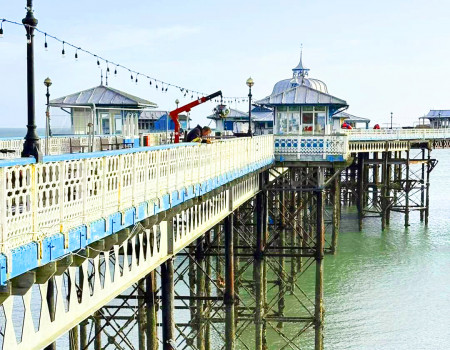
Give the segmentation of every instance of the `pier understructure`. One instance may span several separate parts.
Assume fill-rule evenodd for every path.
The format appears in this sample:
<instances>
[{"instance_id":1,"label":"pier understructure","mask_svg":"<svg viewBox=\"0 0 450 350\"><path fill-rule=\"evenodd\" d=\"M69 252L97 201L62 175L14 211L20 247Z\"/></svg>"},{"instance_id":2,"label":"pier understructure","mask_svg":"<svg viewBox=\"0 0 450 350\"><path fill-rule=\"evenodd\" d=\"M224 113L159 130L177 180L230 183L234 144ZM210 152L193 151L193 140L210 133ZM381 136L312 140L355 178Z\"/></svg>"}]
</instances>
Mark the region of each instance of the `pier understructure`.
<instances>
[{"instance_id":1,"label":"pier understructure","mask_svg":"<svg viewBox=\"0 0 450 350\"><path fill-rule=\"evenodd\" d=\"M405 227L409 225L411 212L418 211L422 221L428 223L430 175L437 162L431 158L431 149L448 147L447 134L419 135L414 133L365 133L334 136L263 136L230 140L210 145L185 144L87 154L48 156L40 164L26 158L3 161L0 168L0 202L2 245L0 257L1 341L4 349L220 349L323 349L323 260L326 253L335 253L338 246L341 205L356 205L359 225L371 217L381 217L381 228L388 228L391 211L404 213Z\"/></svg>"}]
</instances>

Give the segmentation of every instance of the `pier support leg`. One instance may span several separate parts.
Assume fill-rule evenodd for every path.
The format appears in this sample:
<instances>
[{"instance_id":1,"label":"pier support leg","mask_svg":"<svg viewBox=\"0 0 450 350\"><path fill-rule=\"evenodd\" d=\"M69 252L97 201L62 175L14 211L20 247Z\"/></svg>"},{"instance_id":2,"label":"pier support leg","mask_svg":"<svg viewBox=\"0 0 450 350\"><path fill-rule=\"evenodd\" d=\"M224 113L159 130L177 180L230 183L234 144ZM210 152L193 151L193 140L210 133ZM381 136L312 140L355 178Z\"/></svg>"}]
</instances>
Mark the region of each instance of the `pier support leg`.
<instances>
[{"instance_id":1,"label":"pier support leg","mask_svg":"<svg viewBox=\"0 0 450 350\"><path fill-rule=\"evenodd\" d=\"M388 183L387 179L388 175L388 152L386 151L382 153L383 164L382 162L382 179L383 181L381 199L381 222L382 230L385 230L387 224L386 220L387 214L388 198L388 187L387 189Z\"/></svg>"},{"instance_id":2,"label":"pier support leg","mask_svg":"<svg viewBox=\"0 0 450 350\"><path fill-rule=\"evenodd\" d=\"M98 311L94 313L94 318L93 316L95 327L94 326L95 331L94 348L96 350L101 350L102 348L101 329L101 313Z\"/></svg>"},{"instance_id":3,"label":"pier support leg","mask_svg":"<svg viewBox=\"0 0 450 350\"><path fill-rule=\"evenodd\" d=\"M202 237L197 240L195 255L197 275L196 280L196 298L197 296L196 319L197 319L196 326L198 330L197 335L197 350L205 350L205 340L204 317L204 300L202 299L205 295L205 281L204 246L204 242Z\"/></svg>"},{"instance_id":4,"label":"pier support leg","mask_svg":"<svg viewBox=\"0 0 450 350\"><path fill-rule=\"evenodd\" d=\"M392 203L391 190L391 178L393 170L393 166L389 163L392 158L392 152L386 152L387 154L387 167L386 188L386 226L390 226L390 219Z\"/></svg>"},{"instance_id":5,"label":"pier support leg","mask_svg":"<svg viewBox=\"0 0 450 350\"><path fill-rule=\"evenodd\" d=\"M426 181L426 190L425 197L426 195L425 204L425 223L426 227L428 225L429 217L429 199L430 179L430 174L432 169L431 166L431 150L430 146L428 146L427 155L427 162Z\"/></svg>"},{"instance_id":6,"label":"pier support leg","mask_svg":"<svg viewBox=\"0 0 450 350\"><path fill-rule=\"evenodd\" d=\"M425 195L426 189L425 191L426 186L425 181L425 170L426 164L422 161L421 168L421 191L420 189L421 194L420 203L421 207L420 212L420 221L422 222L424 221L425 211L424 209L425 205ZM421 148L421 159L423 160L427 159L425 157L425 148Z\"/></svg>"},{"instance_id":7,"label":"pier support leg","mask_svg":"<svg viewBox=\"0 0 450 350\"><path fill-rule=\"evenodd\" d=\"M145 279L143 279L138 282L138 298L137 302L138 308L138 317L137 321L138 329L138 340L139 350L146 350L146 334L145 330L146 316L146 310L144 307L144 295L145 283Z\"/></svg>"},{"instance_id":8,"label":"pier support leg","mask_svg":"<svg viewBox=\"0 0 450 350\"><path fill-rule=\"evenodd\" d=\"M331 250L334 255L337 249L339 232L340 228L341 204L340 193L341 195L340 182L340 176L335 176L332 186L333 213L332 220L332 237ZM337 171L339 170L334 170Z\"/></svg>"},{"instance_id":9,"label":"pier support leg","mask_svg":"<svg viewBox=\"0 0 450 350\"><path fill-rule=\"evenodd\" d=\"M146 284L144 299L145 297L146 309L146 338L147 350L157 350L159 346L158 342L157 329L157 317L156 286L156 275L154 270L146 276L145 281L145 286Z\"/></svg>"},{"instance_id":10,"label":"pier support leg","mask_svg":"<svg viewBox=\"0 0 450 350\"><path fill-rule=\"evenodd\" d=\"M164 262L161 266L161 289L162 297L161 295L162 303L162 328L163 346L163 350L175 350L174 346L171 345L175 344L174 330L175 328L174 317L174 274L173 257Z\"/></svg>"},{"instance_id":11,"label":"pier support leg","mask_svg":"<svg viewBox=\"0 0 450 350\"><path fill-rule=\"evenodd\" d=\"M363 222L363 218L364 212L363 214L364 204L364 154L362 153L358 153L358 159L357 182L357 201L358 219L358 223L359 231L362 231Z\"/></svg>"},{"instance_id":12,"label":"pier support leg","mask_svg":"<svg viewBox=\"0 0 450 350\"><path fill-rule=\"evenodd\" d=\"M78 350L79 348L79 336L78 327L76 326L70 330L69 333L69 349L72 350Z\"/></svg>"},{"instance_id":13,"label":"pier support leg","mask_svg":"<svg viewBox=\"0 0 450 350\"><path fill-rule=\"evenodd\" d=\"M280 255L278 265L279 269L278 274L278 291L279 295L278 302L278 315L282 317L284 315L285 305L286 284L285 267L284 249L286 237L286 204L287 202L285 197L286 193L281 190L279 197L280 204L280 208L279 239L279 251ZM283 322L279 322L277 326L279 329L283 328Z\"/></svg>"},{"instance_id":14,"label":"pier support leg","mask_svg":"<svg viewBox=\"0 0 450 350\"><path fill-rule=\"evenodd\" d=\"M324 198L323 189L316 192L317 199L316 230L316 276L315 299L315 350L323 350L323 268L324 246L324 230L325 232L324 223Z\"/></svg>"},{"instance_id":15,"label":"pier support leg","mask_svg":"<svg viewBox=\"0 0 450 350\"><path fill-rule=\"evenodd\" d=\"M292 226L293 230L290 233L290 244L292 248L298 245L298 234L297 234L299 227L298 219L296 213L297 210L296 205L296 197L297 193L293 192L292 191L290 199L290 205L289 209L290 213L290 217L292 221ZM289 276L290 284L290 294L294 294L295 288L295 278L297 274L297 270L298 264L297 259L291 256L290 263L290 278ZM258 208L257 211L258 213Z\"/></svg>"},{"instance_id":16,"label":"pier support leg","mask_svg":"<svg viewBox=\"0 0 450 350\"><path fill-rule=\"evenodd\" d=\"M208 300L205 306L205 318L207 321L205 325L205 350L211 350L211 327L210 323L211 313L212 301ZM206 256L205 267L207 276L212 276L211 256L209 254ZM211 240L211 231L208 231L205 235L205 243L206 251L210 252ZM211 281L208 277L205 284L205 294L207 298L211 297Z\"/></svg>"},{"instance_id":17,"label":"pier support leg","mask_svg":"<svg viewBox=\"0 0 450 350\"><path fill-rule=\"evenodd\" d=\"M225 244L225 291L224 295L225 313L225 350L234 350L235 346L235 317L234 302L235 298L234 279L234 250L233 243L234 241L233 218L232 214L225 218L224 222Z\"/></svg>"},{"instance_id":18,"label":"pier support leg","mask_svg":"<svg viewBox=\"0 0 450 350\"><path fill-rule=\"evenodd\" d=\"M80 324L79 326L80 328L79 332L80 334L80 349L83 350L87 349L88 337L87 326L88 322L87 320L83 320Z\"/></svg>"},{"instance_id":19,"label":"pier support leg","mask_svg":"<svg viewBox=\"0 0 450 350\"><path fill-rule=\"evenodd\" d=\"M255 310L255 350L264 350L264 326L263 322L264 314L264 276L263 267L265 236L267 228L267 195L261 191L257 194L256 201L256 246L254 264L255 295L256 299ZM263 181L264 177L260 177L261 182Z\"/></svg>"},{"instance_id":20,"label":"pier support leg","mask_svg":"<svg viewBox=\"0 0 450 350\"><path fill-rule=\"evenodd\" d=\"M373 206L376 207L378 203L378 194L379 174L379 166L376 161L378 160L378 152L374 152L373 157L375 161L373 167L373 185L372 194Z\"/></svg>"},{"instance_id":21,"label":"pier support leg","mask_svg":"<svg viewBox=\"0 0 450 350\"><path fill-rule=\"evenodd\" d=\"M405 178L405 207L404 226L407 227L409 226L409 221L410 207L409 209L410 193L411 184L410 175L410 151L409 146L406 151Z\"/></svg>"}]
</instances>

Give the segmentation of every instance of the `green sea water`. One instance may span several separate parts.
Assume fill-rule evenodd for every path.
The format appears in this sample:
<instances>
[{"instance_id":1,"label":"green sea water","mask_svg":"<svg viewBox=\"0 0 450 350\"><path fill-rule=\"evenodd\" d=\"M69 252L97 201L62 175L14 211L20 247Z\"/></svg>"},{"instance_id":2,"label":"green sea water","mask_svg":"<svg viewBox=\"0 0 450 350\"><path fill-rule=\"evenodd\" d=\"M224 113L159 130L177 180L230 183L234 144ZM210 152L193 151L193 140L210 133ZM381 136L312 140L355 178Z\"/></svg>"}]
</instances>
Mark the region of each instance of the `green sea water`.
<instances>
[{"instance_id":1,"label":"green sea water","mask_svg":"<svg viewBox=\"0 0 450 350\"><path fill-rule=\"evenodd\" d=\"M344 210L337 255L325 257L324 298L326 311L325 316L325 349L340 350L371 350L450 349L450 170L450 151L440 150L431 154L440 161L431 174L430 203L430 220L427 228L420 222L418 213L411 214L411 226L405 230L403 214L392 213L390 228L382 232L379 218L369 218L364 220L363 232L358 232L355 209Z\"/></svg>"}]
</instances>

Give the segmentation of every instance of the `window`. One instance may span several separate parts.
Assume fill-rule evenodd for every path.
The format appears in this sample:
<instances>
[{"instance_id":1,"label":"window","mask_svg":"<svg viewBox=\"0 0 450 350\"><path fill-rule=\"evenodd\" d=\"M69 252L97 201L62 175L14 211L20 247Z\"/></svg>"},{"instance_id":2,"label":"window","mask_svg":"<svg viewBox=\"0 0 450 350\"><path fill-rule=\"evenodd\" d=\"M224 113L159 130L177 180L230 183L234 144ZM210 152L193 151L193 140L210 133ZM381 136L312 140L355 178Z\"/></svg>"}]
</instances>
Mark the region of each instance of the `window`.
<instances>
[{"instance_id":1,"label":"window","mask_svg":"<svg viewBox=\"0 0 450 350\"><path fill-rule=\"evenodd\" d=\"M104 135L108 135L111 133L110 126L110 121L109 114L107 113L102 113L101 116L101 120L102 132Z\"/></svg>"},{"instance_id":2,"label":"window","mask_svg":"<svg viewBox=\"0 0 450 350\"><path fill-rule=\"evenodd\" d=\"M117 135L121 135L123 131L123 126L122 117L120 115L116 115L115 118L115 134Z\"/></svg>"}]
</instances>

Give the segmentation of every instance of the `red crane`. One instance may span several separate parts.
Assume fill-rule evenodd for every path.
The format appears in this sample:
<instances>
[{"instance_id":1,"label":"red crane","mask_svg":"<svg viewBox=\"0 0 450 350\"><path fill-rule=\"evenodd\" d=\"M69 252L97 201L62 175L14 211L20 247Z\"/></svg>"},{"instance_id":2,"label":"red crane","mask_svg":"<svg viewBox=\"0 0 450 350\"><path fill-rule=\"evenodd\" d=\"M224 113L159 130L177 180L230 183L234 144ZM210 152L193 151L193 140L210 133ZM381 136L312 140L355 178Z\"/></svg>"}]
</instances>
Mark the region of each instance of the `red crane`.
<instances>
[{"instance_id":1,"label":"red crane","mask_svg":"<svg viewBox=\"0 0 450 350\"><path fill-rule=\"evenodd\" d=\"M172 119L175 125L175 132L174 143L179 143L180 137L179 130L180 132L180 124L178 118L179 114L183 112L188 112L194 107L198 105L208 101L218 96L222 96L222 91L218 91L214 93L205 97L202 97L196 100L185 105L174 110L169 113L170 118Z\"/></svg>"}]
</instances>

